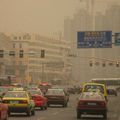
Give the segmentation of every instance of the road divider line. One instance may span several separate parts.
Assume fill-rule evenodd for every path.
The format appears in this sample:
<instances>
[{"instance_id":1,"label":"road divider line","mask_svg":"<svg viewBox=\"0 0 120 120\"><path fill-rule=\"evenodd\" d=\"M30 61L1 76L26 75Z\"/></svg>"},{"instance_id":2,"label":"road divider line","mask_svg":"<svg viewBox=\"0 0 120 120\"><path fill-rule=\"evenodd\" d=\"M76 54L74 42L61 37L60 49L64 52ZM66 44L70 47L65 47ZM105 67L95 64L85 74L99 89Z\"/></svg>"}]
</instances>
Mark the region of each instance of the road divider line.
<instances>
[{"instance_id":1,"label":"road divider line","mask_svg":"<svg viewBox=\"0 0 120 120\"><path fill-rule=\"evenodd\" d=\"M40 117L42 118L38 118L37 120L45 120L47 118L44 117Z\"/></svg>"},{"instance_id":2,"label":"road divider line","mask_svg":"<svg viewBox=\"0 0 120 120\"><path fill-rule=\"evenodd\" d=\"M55 115L59 113L60 112L54 112L53 115Z\"/></svg>"}]
</instances>

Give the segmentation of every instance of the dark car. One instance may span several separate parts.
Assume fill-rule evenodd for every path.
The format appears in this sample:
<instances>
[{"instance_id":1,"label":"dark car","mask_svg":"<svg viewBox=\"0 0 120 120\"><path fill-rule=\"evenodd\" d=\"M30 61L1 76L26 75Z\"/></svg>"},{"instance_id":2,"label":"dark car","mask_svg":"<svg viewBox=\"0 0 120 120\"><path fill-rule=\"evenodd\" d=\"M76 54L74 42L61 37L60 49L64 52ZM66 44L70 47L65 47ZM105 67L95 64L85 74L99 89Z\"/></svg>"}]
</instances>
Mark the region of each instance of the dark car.
<instances>
[{"instance_id":1,"label":"dark car","mask_svg":"<svg viewBox=\"0 0 120 120\"><path fill-rule=\"evenodd\" d=\"M107 119L107 103L102 93L92 92L85 92L81 93L81 94L78 100L77 109L77 117L78 119L81 118L82 114L99 115L103 115L103 118L106 119Z\"/></svg>"},{"instance_id":2,"label":"dark car","mask_svg":"<svg viewBox=\"0 0 120 120\"><path fill-rule=\"evenodd\" d=\"M107 88L107 94L109 95L113 95L117 96L117 89L115 87L111 86L110 86L108 87Z\"/></svg>"},{"instance_id":3,"label":"dark car","mask_svg":"<svg viewBox=\"0 0 120 120\"><path fill-rule=\"evenodd\" d=\"M55 104L59 104L63 106L63 107L67 107L67 105L69 100L69 96L67 92L63 89L55 88L57 89L54 88L52 89L48 89L48 90L45 96L48 98L48 106L52 104L57 105Z\"/></svg>"},{"instance_id":4,"label":"dark car","mask_svg":"<svg viewBox=\"0 0 120 120\"><path fill-rule=\"evenodd\" d=\"M0 97L3 97L7 91L8 91L13 88L11 87L13 86L0 86Z\"/></svg>"}]
</instances>

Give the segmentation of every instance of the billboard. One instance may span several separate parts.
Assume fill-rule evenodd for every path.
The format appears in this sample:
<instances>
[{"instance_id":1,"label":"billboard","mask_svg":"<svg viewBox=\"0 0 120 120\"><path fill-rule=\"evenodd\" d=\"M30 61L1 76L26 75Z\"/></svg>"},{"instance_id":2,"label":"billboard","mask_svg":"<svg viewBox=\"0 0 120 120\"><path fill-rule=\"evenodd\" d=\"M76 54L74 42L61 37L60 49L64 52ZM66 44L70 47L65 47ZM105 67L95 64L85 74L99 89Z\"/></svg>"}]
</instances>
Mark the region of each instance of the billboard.
<instances>
[{"instance_id":1,"label":"billboard","mask_svg":"<svg viewBox=\"0 0 120 120\"><path fill-rule=\"evenodd\" d=\"M112 48L112 31L86 31L84 32L77 32L77 48Z\"/></svg>"},{"instance_id":2,"label":"billboard","mask_svg":"<svg viewBox=\"0 0 120 120\"><path fill-rule=\"evenodd\" d=\"M120 33L115 33L115 45L120 45Z\"/></svg>"}]
</instances>

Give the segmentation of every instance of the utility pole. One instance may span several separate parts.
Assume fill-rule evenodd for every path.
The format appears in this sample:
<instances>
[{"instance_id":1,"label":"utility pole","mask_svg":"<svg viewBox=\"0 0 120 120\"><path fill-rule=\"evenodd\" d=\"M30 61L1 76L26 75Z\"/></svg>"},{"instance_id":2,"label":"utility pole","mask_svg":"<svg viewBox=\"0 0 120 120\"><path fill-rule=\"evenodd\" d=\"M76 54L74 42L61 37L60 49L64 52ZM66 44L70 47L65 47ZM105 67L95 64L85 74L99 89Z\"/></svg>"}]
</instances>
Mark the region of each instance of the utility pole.
<instances>
[{"instance_id":1,"label":"utility pole","mask_svg":"<svg viewBox=\"0 0 120 120\"><path fill-rule=\"evenodd\" d=\"M41 71L42 75L42 80L41 80L43 83L44 79L44 63L43 59L45 58L45 50L41 50L41 53L42 65L41 69L42 73Z\"/></svg>"}]
</instances>

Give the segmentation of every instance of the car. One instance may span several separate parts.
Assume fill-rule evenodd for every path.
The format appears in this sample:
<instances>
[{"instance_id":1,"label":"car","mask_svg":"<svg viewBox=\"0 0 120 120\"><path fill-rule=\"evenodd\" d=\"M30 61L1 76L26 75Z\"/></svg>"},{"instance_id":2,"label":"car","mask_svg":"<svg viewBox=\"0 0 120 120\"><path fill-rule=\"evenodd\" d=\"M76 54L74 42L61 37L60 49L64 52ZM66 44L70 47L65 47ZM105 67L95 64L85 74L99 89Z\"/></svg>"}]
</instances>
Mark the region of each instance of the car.
<instances>
[{"instance_id":1,"label":"car","mask_svg":"<svg viewBox=\"0 0 120 120\"><path fill-rule=\"evenodd\" d=\"M107 89L105 84L95 83L89 82L91 83L85 83L83 86L82 92L99 92L103 94L106 100L107 101L108 101L107 96Z\"/></svg>"},{"instance_id":2,"label":"car","mask_svg":"<svg viewBox=\"0 0 120 120\"><path fill-rule=\"evenodd\" d=\"M46 111L47 107L47 98L45 97L44 96L40 89L36 89L38 90L29 90L27 91L31 94L33 101L34 99L35 105L35 107L39 108L38 107L42 109L40 110L44 110L45 109Z\"/></svg>"},{"instance_id":3,"label":"car","mask_svg":"<svg viewBox=\"0 0 120 120\"><path fill-rule=\"evenodd\" d=\"M8 108L7 104L4 104L2 103L2 99L0 97L0 120L8 120Z\"/></svg>"},{"instance_id":4,"label":"car","mask_svg":"<svg viewBox=\"0 0 120 120\"><path fill-rule=\"evenodd\" d=\"M104 119L107 119L107 103L103 95L103 94L95 92L83 92L78 99L77 108L76 107L77 115L77 119L81 118L82 114L89 114L96 115L100 115L102 114Z\"/></svg>"},{"instance_id":5,"label":"car","mask_svg":"<svg viewBox=\"0 0 120 120\"><path fill-rule=\"evenodd\" d=\"M4 103L8 105L8 114L11 115L11 113L26 113L27 115L28 116L35 115L35 104L33 100L32 99L32 98L29 93L25 91L20 91L22 90L18 91L16 91L12 90L14 91L9 91L5 94L3 98L2 97L3 103Z\"/></svg>"},{"instance_id":6,"label":"car","mask_svg":"<svg viewBox=\"0 0 120 120\"><path fill-rule=\"evenodd\" d=\"M65 90L60 88L61 89L57 88L50 88L52 89L48 89L47 93L44 95L47 97L48 101L48 106L50 106L51 104L58 105L56 104L60 105L59 104L63 106L63 107L67 107L68 102L69 100L69 96Z\"/></svg>"},{"instance_id":7,"label":"car","mask_svg":"<svg viewBox=\"0 0 120 120\"><path fill-rule=\"evenodd\" d=\"M47 90L51 88L53 86L51 84L46 82L41 82L43 83L39 83L38 88L41 89L42 93L45 94L46 94Z\"/></svg>"},{"instance_id":8,"label":"car","mask_svg":"<svg viewBox=\"0 0 120 120\"><path fill-rule=\"evenodd\" d=\"M113 95L117 96L117 89L113 86L108 86L107 89L107 94L109 95Z\"/></svg>"},{"instance_id":9,"label":"car","mask_svg":"<svg viewBox=\"0 0 120 120\"><path fill-rule=\"evenodd\" d=\"M0 97L3 97L7 91L8 91L13 88L11 87L13 86L0 86Z\"/></svg>"}]
</instances>

